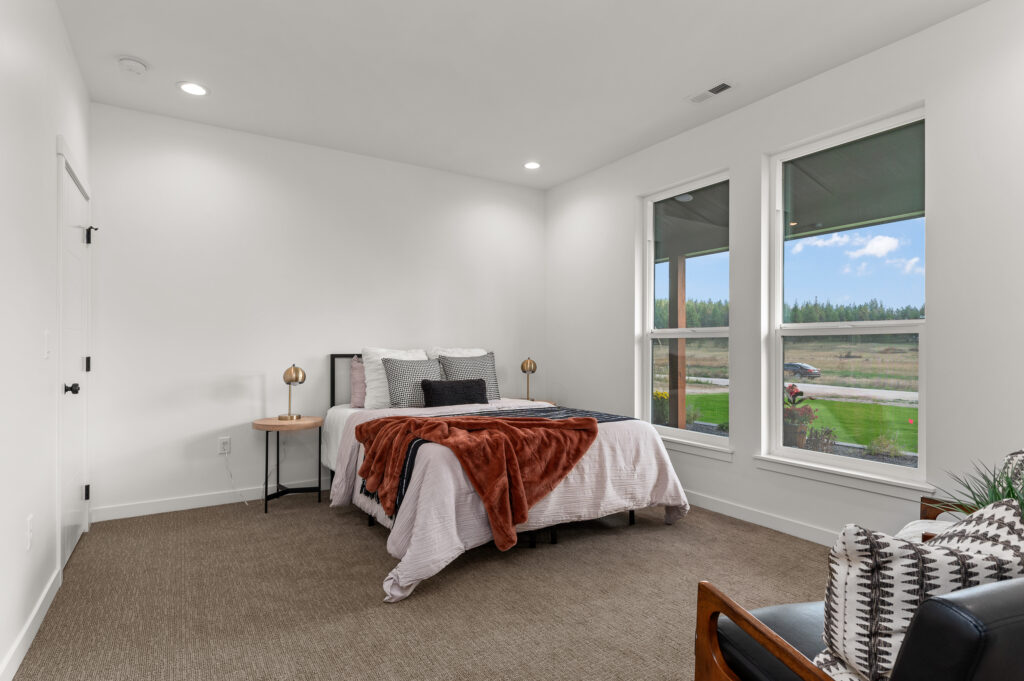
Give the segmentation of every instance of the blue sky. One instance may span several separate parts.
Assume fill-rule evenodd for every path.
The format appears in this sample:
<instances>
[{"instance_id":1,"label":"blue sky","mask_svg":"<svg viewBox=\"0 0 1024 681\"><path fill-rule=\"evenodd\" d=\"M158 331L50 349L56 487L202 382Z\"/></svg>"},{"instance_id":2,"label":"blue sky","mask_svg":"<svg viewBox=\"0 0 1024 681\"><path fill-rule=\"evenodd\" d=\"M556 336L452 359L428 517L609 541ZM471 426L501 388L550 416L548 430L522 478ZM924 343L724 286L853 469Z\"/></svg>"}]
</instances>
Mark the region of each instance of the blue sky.
<instances>
[{"instance_id":1,"label":"blue sky","mask_svg":"<svg viewBox=\"0 0 1024 681\"><path fill-rule=\"evenodd\" d=\"M822 302L829 301L835 304L858 304L876 298L889 307L924 304L925 240L925 218L917 219L793 240L785 242L784 277L784 298L787 303L811 301L816 297ZM728 253L720 253L687 260L686 288L690 300L728 300ZM668 298L668 267L667 263L655 267L655 298Z\"/></svg>"}]
</instances>

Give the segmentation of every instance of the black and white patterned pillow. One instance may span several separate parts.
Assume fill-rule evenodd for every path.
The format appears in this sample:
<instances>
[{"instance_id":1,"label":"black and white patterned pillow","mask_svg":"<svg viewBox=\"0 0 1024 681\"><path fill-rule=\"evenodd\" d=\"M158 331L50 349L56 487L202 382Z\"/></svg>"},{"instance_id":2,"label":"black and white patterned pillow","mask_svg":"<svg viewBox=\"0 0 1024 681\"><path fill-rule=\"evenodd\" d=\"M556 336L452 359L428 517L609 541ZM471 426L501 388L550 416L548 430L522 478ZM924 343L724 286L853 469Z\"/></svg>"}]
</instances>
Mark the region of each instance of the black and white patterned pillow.
<instances>
[{"instance_id":1,"label":"black and white patterned pillow","mask_svg":"<svg viewBox=\"0 0 1024 681\"><path fill-rule=\"evenodd\" d=\"M929 597L983 584L1024 576L1024 523L1017 501L1003 500L981 509L924 544L899 539L854 525L847 525L841 532L829 555L830 577L826 593L824 639L828 649L814 660L822 670L837 657L869 681L885 680L891 672L908 626L921 603Z\"/></svg>"},{"instance_id":2,"label":"black and white patterned pillow","mask_svg":"<svg viewBox=\"0 0 1024 681\"><path fill-rule=\"evenodd\" d=\"M1009 478L1014 486L1019 489L1024 489L1024 449L1007 455L1004 459L1001 472Z\"/></svg>"},{"instance_id":3,"label":"black and white patterned pillow","mask_svg":"<svg viewBox=\"0 0 1024 681\"><path fill-rule=\"evenodd\" d=\"M391 407L423 407L425 402L422 387L422 380L438 380L442 379L441 366L437 360L403 360L386 357L381 359L386 375Z\"/></svg>"},{"instance_id":4,"label":"black and white patterned pillow","mask_svg":"<svg viewBox=\"0 0 1024 681\"><path fill-rule=\"evenodd\" d=\"M813 662L816 666L827 674L835 681L865 681L864 677L859 673L853 669L841 658L832 653L832 651L827 648L814 658Z\"/></svg>"},{"instance_id":5,"label":"black and white patterned pillow","mask_svg":"<svg viewBox=\"0 0 1024 681\"><path fill-rule=\"evenodd\" d=\"M438 357L446 380L465 380L484 379L487 389L487 400L498 400L500 396L496 374L494 356L493 352L489 352L485 355L469 357L454 357L442 355Z\"/></svg>"}]
</instances>

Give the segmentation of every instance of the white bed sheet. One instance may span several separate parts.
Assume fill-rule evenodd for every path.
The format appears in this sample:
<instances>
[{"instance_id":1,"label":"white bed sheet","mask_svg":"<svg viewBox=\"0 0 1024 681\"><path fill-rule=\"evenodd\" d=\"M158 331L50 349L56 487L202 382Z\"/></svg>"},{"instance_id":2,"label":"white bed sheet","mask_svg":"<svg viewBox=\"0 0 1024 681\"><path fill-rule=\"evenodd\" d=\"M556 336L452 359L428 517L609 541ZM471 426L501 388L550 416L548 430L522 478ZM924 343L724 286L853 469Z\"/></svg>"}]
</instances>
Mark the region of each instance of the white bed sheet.
<instances>
[{"instance_id":1,"label":"white bed sheet","mask_svg":"<svg viewBox=\"0 0 1024 681\"><path fill-rule=\"evenodd\" d=\"M485 508L450 448L429 442L420 448L407 493L393 522L385 515L381 506L360 492L361 480L357 473L364 450L355 438L355 428L361 423L388 416L441 415L473 411L488 412L550 405L522 400L502 399L472 410L465 405L423 409L358 410L345 414L331 492L331 506L353 504L390 529L387 551L401 562L384 579L385 602L394 602L407 598L421 581L436 574L465 551L493 540ZM561 484L529 510L529 520L517 527L522 532L569 522L593 519L620 512L657 505L665 505L665 521L670 524L685 514L690 506L659 435L648 422L631 420L599 424L599 434L593 445Z\"/></svg>"},{"instance_id":2,"label":"white bed sheet","mask_svg":"<svg viewBox=\"0 0 1024 681\"><path fill-rule=\"evenodd\" d=\"M334 472L337 461L337 453L339 449L344 428L350 415L363 411L363 409L352 407L349 403L330 408L324 420L321 453L321 463Z\"/></svg>"}]
</instances>

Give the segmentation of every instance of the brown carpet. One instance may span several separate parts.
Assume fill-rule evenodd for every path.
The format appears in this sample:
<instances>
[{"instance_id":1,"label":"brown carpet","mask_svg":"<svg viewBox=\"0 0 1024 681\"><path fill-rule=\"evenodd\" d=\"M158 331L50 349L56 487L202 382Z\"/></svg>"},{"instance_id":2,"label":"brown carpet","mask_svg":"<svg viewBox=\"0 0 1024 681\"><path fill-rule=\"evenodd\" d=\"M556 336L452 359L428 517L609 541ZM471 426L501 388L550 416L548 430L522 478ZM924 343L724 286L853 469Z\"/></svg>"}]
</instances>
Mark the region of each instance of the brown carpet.
<instances>
[{"instance_id":1,"label":"brown carpet","mask_svg":"<svg viewBox=\"0 0 1024 681\"><path fill-rule=\"evenodd\" d=\"M352 509L330 509L302 494L274 501L265 517L261 503L238 504L99 523L83 538L66 568L64 581L15 680L154 681L308 679L430 680L437 679L692 679L696 582L709 578L746 607L823 598L826 575L826 548L698 508L674 527L662 524L660 509L638 512L636 526L628 527L624 515L559 528L559 544L515 548L503 554L490 545L468 552L398 605L382 603L381 581L396 561L386 553L384 528L366 526L365 517Z\"/></svg>"}]
</instances>

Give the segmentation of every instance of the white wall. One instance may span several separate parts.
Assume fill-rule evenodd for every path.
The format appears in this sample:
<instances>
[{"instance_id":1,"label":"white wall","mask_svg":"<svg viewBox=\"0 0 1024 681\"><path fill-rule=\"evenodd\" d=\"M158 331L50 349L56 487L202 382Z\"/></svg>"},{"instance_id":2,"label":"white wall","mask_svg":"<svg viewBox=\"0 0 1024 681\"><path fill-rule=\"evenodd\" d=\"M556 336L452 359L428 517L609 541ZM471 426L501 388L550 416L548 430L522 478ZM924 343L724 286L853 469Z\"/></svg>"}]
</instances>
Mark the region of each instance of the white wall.
<instances>
[{"instance_id":1,"label":"white wall","mask_svg":"<svg viewBox=\"0 0 1024 681\"><path fill-rule=\"evenodd\" d=\"M538 191L95 104L92 111L94 223L101 228L94 249L94 367L90 414L94 520L248 498L262 494L263 434L252 431L251 420L285 412L288 403L281 374L293 361L306 370L308 381L295 389L296 412L323 416L327 407L329 352L358 352L362 346L423 347L436 344L484 346L495 350L503 393L513 397L524 392L519 362L530 353L547 370L539 349L543 311L543 194ZM316 436L308 432L283 436L282 481L309 481L314 476ZM217 437L231 435L234 449L229 457L217 455Z\"/></svg>"},{"instance_id":2,"label":"white wall","mask_svg":"<svg viewBox=\"0 0 1024 681\"><path fill-rule=\"evenodd\" d=\"M87 161L88 99L58 11L51 0L16 0L0 3L0 218L3 240L0 257L0 302L4 389L0 394L0 477L3 481L0 508L0 680L12 677L60 580L56 472L56 428L59 379L56 360L57 302L57 225L58 213L57 134L64 135L82 171ZM26 517L34 516L34 537L31 550L26 550ZM43 359L43 339L45 330L51 331L51 358Z\"/></svg>"},{"instance_id":3,"label":"white wall","mask_svg":"<svg viewBox=\"0 0 1024 681\"><path fill-rule=\"evenodd\" d=\"M917 515L915 502L763 470L752 457L763 451L763 398L765 392L767 157L787 148L924 104L927 118L927 270L928 344L922 359L927 382L925 422L929 481L946 486L945 471L963 471L974 458L991 463L1024 444L1020 415L1024 368L1020 348L1024 331L1019 272L1024 243L1018 190L1024 183L1023 90L1018 86L1024 67L1024 2L995 0L958 17L551 190L548 196L546 354L558 373L548 379L550 396L570 404L633 414L636 337L640 333L635 251L641 220L641 196L727 168L731 178L731 443L736 452L731 463L685 454L673 455L680 477L696 502L824 542L847 521L891 530Z\"/></svg>"}]
</instances>

